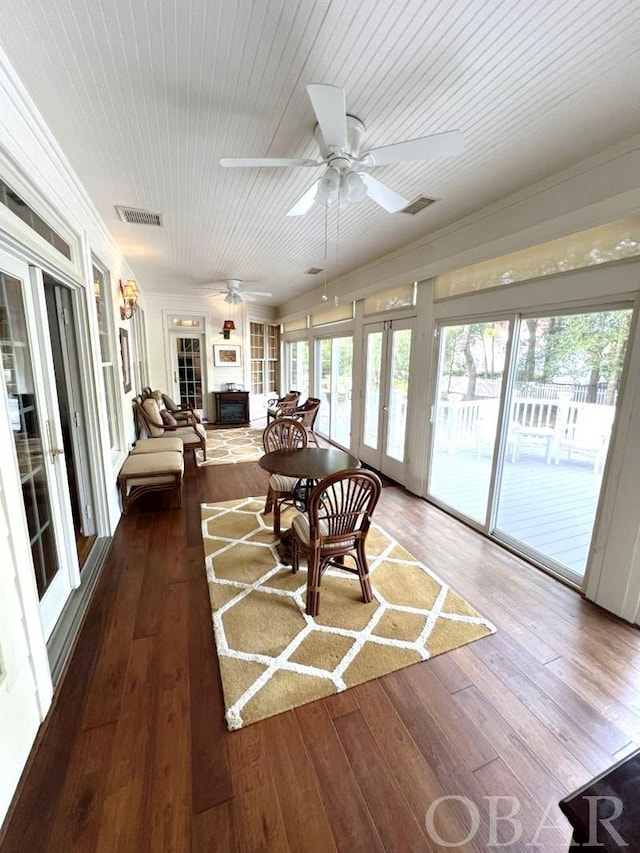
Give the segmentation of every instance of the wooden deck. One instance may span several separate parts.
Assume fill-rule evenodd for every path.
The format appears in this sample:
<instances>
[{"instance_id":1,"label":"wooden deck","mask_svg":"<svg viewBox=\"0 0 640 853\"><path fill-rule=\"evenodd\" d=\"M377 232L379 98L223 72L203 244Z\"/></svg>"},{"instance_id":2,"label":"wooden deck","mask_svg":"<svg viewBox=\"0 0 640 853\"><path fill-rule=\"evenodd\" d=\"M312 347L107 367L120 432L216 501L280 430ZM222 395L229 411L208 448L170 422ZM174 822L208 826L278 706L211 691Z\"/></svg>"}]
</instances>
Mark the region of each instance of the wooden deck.
<instances>
[{"instance_id":1,"label":"wooden deck","mask_svg":"<svg viewBox=\"0 0 640 853\"><path fill-rule=\"evenodd\" d=\"M487 850L493 828L508 851L526 851L534 841L546 853L568 850L570 831L556 801L640 745L640 632L582 599L578 594L529 566L431 505L390 484L384 488L375 520L497 625L497 634L436 658L232 733L225 729L199 525L199 503L265 493L267 476L255 462L196 469L189 457L185 477L185 508L174 509L168 492L142 499L121 521L65 677L59 689L0 842L1 853L89 852L290 851L443 851L428 828L427 815L432 814L442 838L454 843L468 835L470 810L478 810L478 833L458 850ZM496 804L500 813L518 809L517 826L491 818Z\"/></svg>"},{"instance_id":2,"label":"wooden deck","mask_svg":"<svg viewBox=\"0 0 640 853\"><path fill-rule=\"evenodd\" d=\"M580 575L584 573L603 473L594 473L593 459L576 455L570 460L562 459L558 465L545 463L545 447L524 444L515 463L507 456L503 470L503 479L496 528L538 550ZM455 453L439 451L435 455L430 492L438 499L477 521L484 521L491 464L490 456L485 452L478 460L474 451L465 450Z\"/></svg>"}]
</instances>

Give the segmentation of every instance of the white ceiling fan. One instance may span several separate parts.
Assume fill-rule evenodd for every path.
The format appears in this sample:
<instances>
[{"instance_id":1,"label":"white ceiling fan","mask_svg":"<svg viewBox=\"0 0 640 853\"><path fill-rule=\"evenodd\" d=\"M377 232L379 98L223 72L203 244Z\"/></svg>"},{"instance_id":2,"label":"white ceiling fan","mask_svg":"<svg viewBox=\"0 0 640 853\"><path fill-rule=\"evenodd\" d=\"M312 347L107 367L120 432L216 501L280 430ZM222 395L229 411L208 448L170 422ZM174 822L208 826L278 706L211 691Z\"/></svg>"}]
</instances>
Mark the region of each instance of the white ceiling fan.
<instances>
[{"instance_id":1,"label":"white ceiling fan","mask_svg":"<svg viewBox=\"0 0 640 853\"><path fill-rule=\"evenodd\" d=\"M225 294L224 302L231 304L239 304L245 301L252 302L261 297L272 298L272 293L264 291L251 291L242 289L242 281L237 279L228 279L219 282L217 281L211 282L211 285L224 284L227 286L223 289L219 289L213 288L209 285L199 286L194 287L195 291L212 295Z\"/></svg>"},{"instance_id":2,"label":"white ceiling fan","mask_svg":"<svg viewBox=\"0 0 640 853\"><path fill-rule=\"evenodd\" d=\"M361 151L365 126L359 119L346 113L345 92L341 87L325 84L309 84L307 89L317 121L315 132L322 160L287 158L221 158L220 165L227 167L314 167L326 164L326 170L290 209L286 215L295 216L307 213L316 200L329 205L337 201L357 202L368 196L390 213L398 212L409 204L407 200L368 173L365 169L378 166L461 154L463 147L462 134L457 130L395 143L374 149Z\"/></svg>"}]
</instances>

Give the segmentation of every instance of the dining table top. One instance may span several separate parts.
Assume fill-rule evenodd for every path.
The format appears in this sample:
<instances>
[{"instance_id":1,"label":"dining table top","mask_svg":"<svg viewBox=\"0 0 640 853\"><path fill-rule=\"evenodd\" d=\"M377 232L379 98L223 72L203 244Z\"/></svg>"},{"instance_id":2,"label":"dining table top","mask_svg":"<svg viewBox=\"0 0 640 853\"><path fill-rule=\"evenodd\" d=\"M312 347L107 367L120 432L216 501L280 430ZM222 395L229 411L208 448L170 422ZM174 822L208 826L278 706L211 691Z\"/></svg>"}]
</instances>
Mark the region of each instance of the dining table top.
<instances>
[{"instance_id":1,"label":"dining table top","mask_svg":"<svg viewBox=\"0 0 640 853\"><path fill-rule=\"evenodd\" d=\"M335 448L317 448L307 447L305 448L276 450L265 454L259 460L259 465L268 472L294 477L318 480L342 470L360 468L361 464L357 457L345 451Z\"/></svg>"}]
</instances>

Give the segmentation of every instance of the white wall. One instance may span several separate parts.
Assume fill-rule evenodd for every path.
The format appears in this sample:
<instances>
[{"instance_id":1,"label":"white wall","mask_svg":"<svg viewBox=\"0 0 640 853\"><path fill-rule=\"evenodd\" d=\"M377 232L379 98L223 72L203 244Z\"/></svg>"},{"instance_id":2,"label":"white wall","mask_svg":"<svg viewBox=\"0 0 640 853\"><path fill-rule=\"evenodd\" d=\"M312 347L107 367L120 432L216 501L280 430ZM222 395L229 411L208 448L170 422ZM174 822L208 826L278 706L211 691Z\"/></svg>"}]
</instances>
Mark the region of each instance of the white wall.
<instances>
[{"instance_id":1,"label":"white wall","mask_svg":"<svg viewBox=\"0 0 640 853\"><path fill-rule=\"evenodd\" d=\"M170 295L153 293L147 295L145 305L147 328L150 377L151 387L172 395L173 386L172 353L175 346L175 333L170 330L172 317L204 317L204 378L205 415L211 420L215 419L212 392L226 390L228 382L242 386L246 390L250 390L250 351L249 328L250 319L259 322L273 322L275 312L267 307L254 305L244 302L237 305L228 305L221 296L212 297L193 294ZM225 343L240 346L242 353L241 365L237 367L218 367L214 365L213 346ZM221 333L223 320L232 319L236 328L226 342ZM188 336L193 333L187 328L182 333Z\"/></svg>"},{"instance_id":2,"label":"white wall","mask_svg":"<svg viewBox=\"0 0 640 853\"><path fill-rule=\"evenodd\" d=\"M80 184L9 65L4 54L0 51L0 176L72 244L73 260L68 262L6 208L0 204L0 244L10 253L20 253L24 260L44 268L66 282L81 285L87 320L81 323L83 365L87 403L86 422L90 439L96 502L98 532L101 536L112 534L121 516L115 480L133 433L129 396L123 390L117 329L121 326L129 328L130 342L134 341L130 322L120 320L118 281L134 277ZM52 688L45 641L41 626L35 579L30 575L31 553L26 522L20 514L21 490L8 417L6 395L1 393L0 489L12 508L8 536L4 535L6 526L0 516L0 653L9 672L0 687L0 823L41 721L51 702ZM91 264L92 252L109 271L113 298L110 306L115 330L114 359L118 366L119 450L112 454L107 426L107 408L103 385Z\"/></svg>"}]
</instances>

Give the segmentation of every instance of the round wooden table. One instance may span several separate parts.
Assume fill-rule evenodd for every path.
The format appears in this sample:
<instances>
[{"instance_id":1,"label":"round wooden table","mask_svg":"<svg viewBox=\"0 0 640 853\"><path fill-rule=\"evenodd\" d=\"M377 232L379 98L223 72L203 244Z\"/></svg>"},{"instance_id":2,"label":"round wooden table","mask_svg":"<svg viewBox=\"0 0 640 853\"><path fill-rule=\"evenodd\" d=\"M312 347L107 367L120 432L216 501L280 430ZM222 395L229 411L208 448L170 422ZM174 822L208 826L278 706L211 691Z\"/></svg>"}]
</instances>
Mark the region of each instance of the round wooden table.
<instances>
[{"instance_id":1,"label":"round wooden table","mask_svg":"<svg viewBox=\"0 0 640 853\"><path fill-rule=\"evenodd\" d=\"M333 473L346 469L361 468L360 459L347 452L334 448L308 448L277 450L265 454L259 460L259 466L271 473L275 473L307 480L319 480Z\"/></svg>"},{"instance_id":2,"label":"round wooden table","mask_svg":"<svg viewBox=\"0 0 640 853\"><path fill-rule=\"evenodd\" d=\"M268 472L298 478L298 483L293 492L293 501L296 508L305 511L307 498L314 485L324 477L342 470L361 467L360 459L347 452L334 448L306 448L272 451L259 458L259 465ZM283 564L290 564L291 560L290 540L291 530L283 530L280 536L280 543L277 549Z\"/></svg>"}]
</instances>

